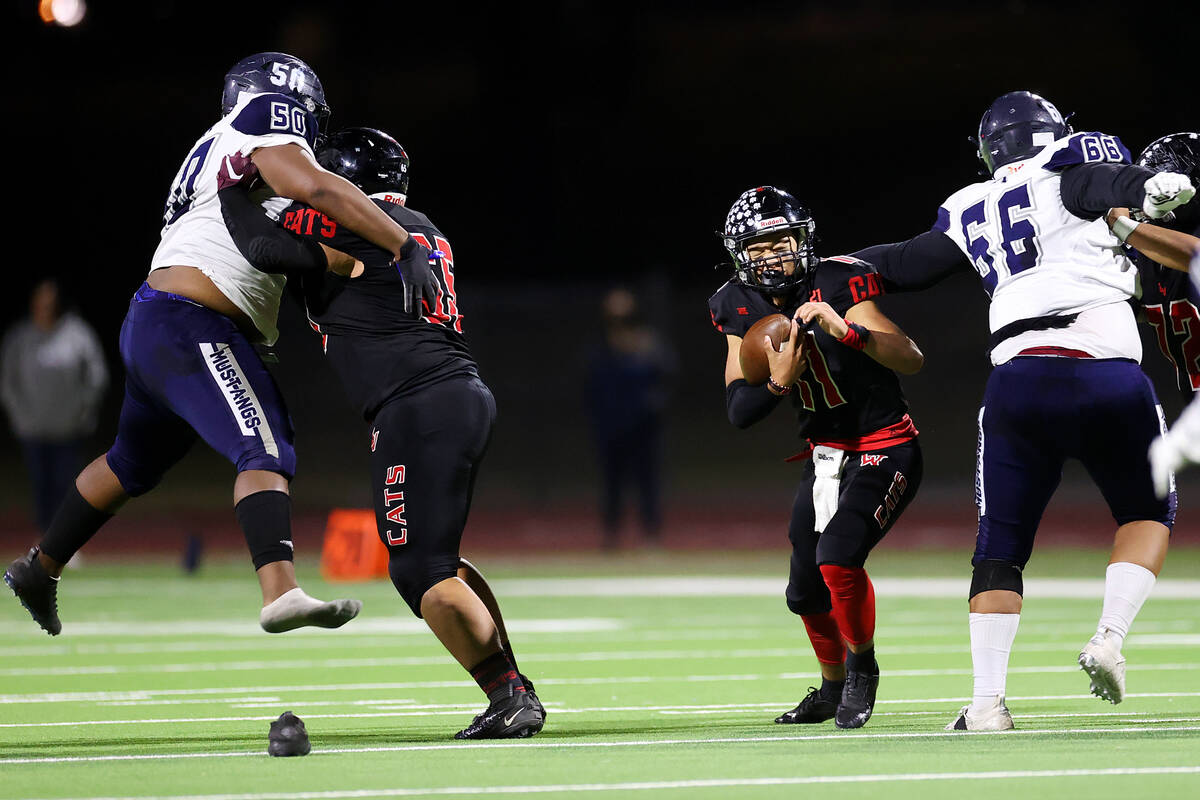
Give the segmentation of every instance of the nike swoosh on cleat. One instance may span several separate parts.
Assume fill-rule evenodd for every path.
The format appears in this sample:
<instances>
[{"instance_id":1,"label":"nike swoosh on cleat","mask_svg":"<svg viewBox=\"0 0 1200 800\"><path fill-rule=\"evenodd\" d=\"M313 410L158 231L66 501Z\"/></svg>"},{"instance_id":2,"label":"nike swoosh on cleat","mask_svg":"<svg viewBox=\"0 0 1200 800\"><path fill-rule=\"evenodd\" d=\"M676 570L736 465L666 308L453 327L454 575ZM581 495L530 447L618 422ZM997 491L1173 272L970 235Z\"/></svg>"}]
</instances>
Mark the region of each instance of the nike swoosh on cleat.
<instances>
[{"instance_id":1,"label":"nike swoosh on cleat","mask_svg":"<svg viewBox=\"0 0 1200 800\"><path fill-rule=\"evenodd\" d=\"M511 725L514 720L523 713L527 709L520 709L511 716L504 719L504 725L506 726Z\"/></svg>"}]
</instances>

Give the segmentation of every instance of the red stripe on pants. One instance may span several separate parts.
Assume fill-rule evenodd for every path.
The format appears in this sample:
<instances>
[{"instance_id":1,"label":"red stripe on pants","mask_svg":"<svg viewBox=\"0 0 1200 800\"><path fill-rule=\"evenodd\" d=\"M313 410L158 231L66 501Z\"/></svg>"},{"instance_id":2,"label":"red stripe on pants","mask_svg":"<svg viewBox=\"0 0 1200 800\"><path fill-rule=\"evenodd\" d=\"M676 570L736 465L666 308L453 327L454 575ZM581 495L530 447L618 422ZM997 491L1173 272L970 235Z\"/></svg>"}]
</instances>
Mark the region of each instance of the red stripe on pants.
<instances>
[{"instance_id":1,"label":"red stripe on pants","mask_svg":"<svg viewBox=\"0 0 1200 800\"><path fill-rule=\"evenodd\" d=\"M820 570L830 591L832 603L832 613L843 638L852 645L860 645L872 641L875 625L875 598L873 586L865 570L859 567L847 567L831 564L820 565Z\"/></svg>"}]
</instances>

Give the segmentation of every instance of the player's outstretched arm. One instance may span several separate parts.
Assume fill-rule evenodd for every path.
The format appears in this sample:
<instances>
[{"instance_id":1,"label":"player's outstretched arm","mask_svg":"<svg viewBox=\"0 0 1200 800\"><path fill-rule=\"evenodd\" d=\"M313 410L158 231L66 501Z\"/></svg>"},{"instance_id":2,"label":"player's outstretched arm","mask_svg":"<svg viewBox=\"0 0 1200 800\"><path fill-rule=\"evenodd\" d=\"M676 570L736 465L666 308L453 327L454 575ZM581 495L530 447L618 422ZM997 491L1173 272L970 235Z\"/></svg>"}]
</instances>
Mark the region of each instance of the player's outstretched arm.
<instances>
[{"instance_id":1,"label":"player's outstretched arm","mask_svg":"<svg viewBox=\"0 0 1200 800\"><path fill-rule=\"evenodd\" d=\"M882 312L874 302L867 300L852 306L843 319L827 302L808 302L798 309L795 316L806 324L815 319L824 331L845 345L862 351L885 367L904 374L914 374L922 368L924 360L923 354L912 340Z\"/></svg>"},{"instance_id":2,"label":"player's outstretched arm","mask_svg":"<svg viewBox=\"0 0 1200 800\"><path fill-rule=\"evenodd\" d=\"M1181 271L1189 271L1189 263L1200 251L1200 238L1186 233L1151 224L1137 222L1130 217L1129 208L1114 208L1109 210L1107 220L1109 226L1120 240L1128 244L1147 257L1164 266Z\"/></svg>"},{"instance_id":3,"label":"player's outstretched arm","mask_svg":"<svg viewBox=\"0 0 1200 800\"><path fill-rule=\"evenodd\" d=\"M250 264L260 271L275 274L291 272L322 271L329 266L328 258L320 245L291 235L268 217L261 207L251 200L246 188L252 175L250 170L237 170L235 180L229 176L233 169L227 156L218 176L218 195L226 227L239 251Z\"/></svg>"},{"instance_id":4,"label":"player's outstretched arm","mask_svg":"<svg viewBox=\"0 0 1200 800\"><path fill-rule=\"evenodd\" d=\"M289 144L262 148L254 151L251 158L261 175L277 194L302 202L333 218L350 230L377 245L386 249L399 259L403 257L401 250L410 238L407 232L349 181L320 167L308 152L297 145Z\"/></svg>"},{"instance_id":5,"label":"player's outstretched arm","mask_svg":"<svg viewBox=\"0 0 1200 800\"><path fill-rule=\"evenodd\" d=\"M309 153L297 145L288 144L257 149L251 157L262 176L278 194L304 203L332 218L354 233L391 253L404 284L404 311L418 315L434 306L441 288L429 265L430 253L351 182L320 167Z\"/></svg>"},{"instance_id":6,"label":"player's outstretched arm","mask_svg":"<svg viewBox=\"0 0 1200 800\"><path fill-rule=\"evenodd\" d=\"M930 230L904 242L872 246L853 253L853 257L873 265L883 280L888 293L924 290L957 273L973 271L970 263L952 240L940 230Z\"/></svg>"}]
</instances>

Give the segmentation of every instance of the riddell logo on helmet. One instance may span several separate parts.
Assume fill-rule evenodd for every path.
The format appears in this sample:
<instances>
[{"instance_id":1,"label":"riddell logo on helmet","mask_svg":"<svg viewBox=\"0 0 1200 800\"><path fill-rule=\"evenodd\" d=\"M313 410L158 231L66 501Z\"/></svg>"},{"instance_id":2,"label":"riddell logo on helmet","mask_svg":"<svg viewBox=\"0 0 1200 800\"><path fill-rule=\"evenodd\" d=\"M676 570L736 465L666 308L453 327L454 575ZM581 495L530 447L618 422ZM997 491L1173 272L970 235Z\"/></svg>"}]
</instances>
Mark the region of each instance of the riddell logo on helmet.
<instances>
[{"instance_id":1,"label":"riddell logo on helmet","mask_svg":"<svg viewBox=\"0 0 1200 800\"><path fill-rule=\"evenodd\" d=\"M774 217L758 221L755 226L759 229L787 223L788 221L785 217L779 216Z\"/></svg>"}]
</instances>

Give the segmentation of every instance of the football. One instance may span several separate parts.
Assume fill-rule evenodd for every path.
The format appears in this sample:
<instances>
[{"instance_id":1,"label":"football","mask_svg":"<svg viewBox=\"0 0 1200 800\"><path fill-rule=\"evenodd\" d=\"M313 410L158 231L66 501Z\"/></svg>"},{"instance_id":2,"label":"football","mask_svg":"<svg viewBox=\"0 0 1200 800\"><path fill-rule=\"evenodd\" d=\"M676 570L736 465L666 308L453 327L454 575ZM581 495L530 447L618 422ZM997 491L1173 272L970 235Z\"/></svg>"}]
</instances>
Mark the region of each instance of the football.
<instances>
[{"instance_id":1,"label":"football","mask_svg":"<svg viewBox=\"0 0 1200 800\"><path fill-rule=\"evenodd\" d=\"M747 331L740 346L739 359L744 379L751 385L765 384L770 375L770 367L762 337L770 336L773 347L778 350L790 333L790 319L782 314L772 314L759 320Z\"/></svg>"}]
</instances>

